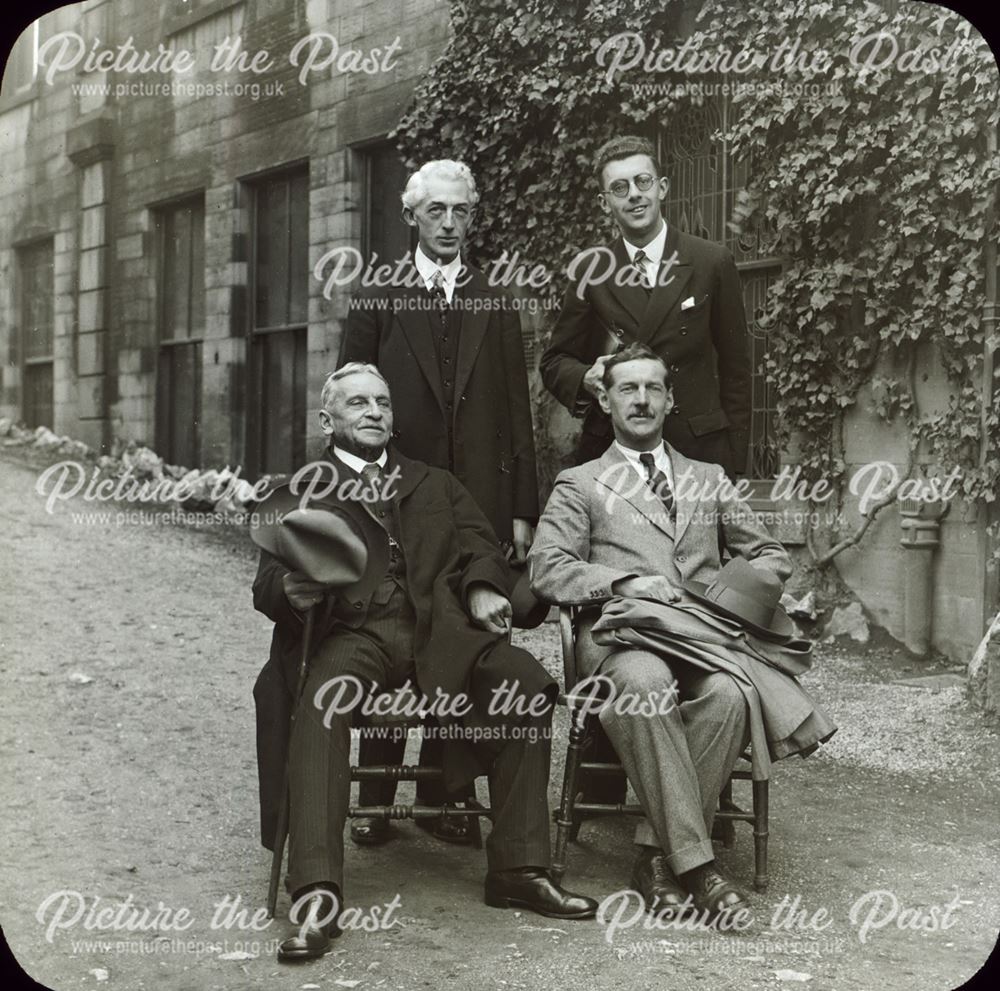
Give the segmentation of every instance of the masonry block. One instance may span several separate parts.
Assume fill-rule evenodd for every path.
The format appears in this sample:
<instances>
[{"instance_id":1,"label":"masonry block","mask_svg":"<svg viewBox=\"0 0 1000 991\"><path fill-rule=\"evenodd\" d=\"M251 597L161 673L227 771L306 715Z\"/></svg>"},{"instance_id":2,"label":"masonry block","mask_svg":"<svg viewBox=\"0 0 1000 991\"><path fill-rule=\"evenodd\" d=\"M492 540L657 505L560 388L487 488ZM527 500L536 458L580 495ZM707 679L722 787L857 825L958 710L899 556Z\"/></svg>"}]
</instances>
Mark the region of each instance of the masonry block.
<instances>
[{"instance_id":1,"label":"masonry block","mask_svg":"<svg viewBox=\"0 0 1000 991\"><path fill-rule=\"evenodd\" d=\"M80 248L85 249L99 247L107 244L107 208L100 206L87 208L81 211L80 238Z\"/></svg>"},{"instance_id":2,"label":"masonry block","mask_svg":"<svg viewBox=\"0 0 1000 991\"><path fill-rule=\"evenodd\" d=\"M97 289L93 290L80 292L78 298L78 326L81 333L97 330L102 330L106 328L106 313L105 309L106 297L106 289Z\"/></svg>"},{"instance_id":3,"label":"masonry block","mask_svg":"<svg viewBox=\"0 0 1000 991\"><path fill-rule=\"evenodd\" d=\"M104 418L80 418L66 424L65 428L60 426L60 430L64 429L72 437L83 442L93 449L98 451L102 449L107 422Z\"/></svg>"},{"instance_id":4,"label":"masonry block","mask_svg":"<svg viewBox=\"0 0 1000 991\"><path fill-rule=\"evenodd\" d=\"M104 204L108 202L108 180L106 163L102 160L83 167L81 179L81 191L80 198L81 206L85 208Z\"/></svg>"},{"instance_id":5,"label":"masonry block","mask_svg":"<svg viewBox=\"0 0 1000 991\"><path fill-rule=\"evenodd\" d=\"M81 291L85 291L102 288L108 284L107 261L107 250L104 246L85 250L80 252L79 287Z\"/></svg>"},{"instance_id":6,"label":"masonry block","mask_svg":"<svg viewBox=\"0 0 1000 991\"><path fill-rule=\"evenodd\" d=\"M96 331L88 333L82 333L78 336L77 349L78 372L82 376L98 374L105 371L104 354L106 335L106 331Z\"/></svg>"},{"instance_id":7,"label":"masonry block","mask_svg":"<svg viewBox=\"0 0 1000 991\"><path fill-rule=\"evenodd\" d=\"M78 380L78 408L80 419L99 419L104 416L105 408L105 379L103 375L94 375L90 376L80 376Z\"/></svg>"},{"instance_id":8,"label":"masonry block","mask_svg":"<svg viewBox=\"0 0 1000 991\"><path fill-rule=\"evenodd\" d=\"M115 245L116 255L118 259L142 259L144 252L144 238L142 232L129 235L121 236L116 239Z\"/></svg>"}]
</instances>

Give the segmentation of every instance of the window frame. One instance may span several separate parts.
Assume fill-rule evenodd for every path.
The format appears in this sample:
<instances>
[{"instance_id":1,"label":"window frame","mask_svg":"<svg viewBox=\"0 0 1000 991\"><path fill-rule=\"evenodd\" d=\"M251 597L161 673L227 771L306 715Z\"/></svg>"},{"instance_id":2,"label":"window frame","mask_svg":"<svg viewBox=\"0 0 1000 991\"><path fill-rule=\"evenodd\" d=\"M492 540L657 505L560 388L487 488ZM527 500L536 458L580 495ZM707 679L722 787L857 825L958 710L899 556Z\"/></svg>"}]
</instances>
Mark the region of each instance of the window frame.
<instances>
[{"instance_id":1,"label":"window frame","mask_svg":"<svg viewBox=\"0 0 1000 991\"><path fill-rule=\"evenodd\" d=\"M312 272L308 262L310 212L308 202L311 174L309 159L300 159L244 177L239 180L248 193L248 223L249 249L247 255L246 358L247 386L245 459L248 476L257 478L264 470L267 425L263 414L264 370L260 363L262 349L267 346L264 339L276 334L290 333L296 349L305 348L303 394L297 402L293 389L292 403L301 409L301 421L293 427L291 461L295 467L305 459L308 403L304 390L308 388L308 328L309 282L307 276L305 306L306 318L303 322L257 327L257 275L260 243L259 212L261 191L267 182L283 177L290 183L297 174L306 177L306 239L307 273ZM293 370L298 365L297 355L293 353ZM292 241L289 235L288 249L291 253Z\"/></svg>"},{"instance_id":2,"label":"window frame","mask_svg":"<svg viewBox=\"0 0 1000 991\"><path fill-rule=\"evenodd\" d=\"M200 289L203 296L206 292L204 275L207 239L206 228L207 213L204 189L156 203L149 208L155 219L156 228L155 259L156 282L154 327L156 338L156 357L154 375L154 433L158 452L170 462L178 461L179 446L174 435L176 404L174 381L164 382L164 363L169 361L172 368L181 347L194 348L194 382L192 390L194 403L190 419L192 463L184 466L191 468L201 464L202 376L203 346L207 332L206 299L202 299L201 327L195 328L192 317L194 294L194 250L188 251L187 325L191 334L187 337L166 337L167 273L167 216L176 216L179 211L197 206L201 213L201 253L203 274Z\"/></svg>"},{"instance_id":3,"label":"window frame","mask_svg":"<svg viewBox=\"0 0 1000 991\"><path fill-rule=\"evenodd\" d=\"M45 234L15 244L15 306L20 382L20 415L26 424L29 420L27 407L29 370L48 367L50 371L52 397L50 402L51 412L50 420L54 420L55 408L54 392L55 388L55 240L54 234ZM28 268L27 259L36 253L48 249L49 284L48 289L49 306L48 353L43 355L34 354L29 356L26 303L28 296L25 274ZM46 426L54 430L54 422L33 424L34 427ZM33 275L32 284L36 281Z\"/></svg>"}]
</instances>

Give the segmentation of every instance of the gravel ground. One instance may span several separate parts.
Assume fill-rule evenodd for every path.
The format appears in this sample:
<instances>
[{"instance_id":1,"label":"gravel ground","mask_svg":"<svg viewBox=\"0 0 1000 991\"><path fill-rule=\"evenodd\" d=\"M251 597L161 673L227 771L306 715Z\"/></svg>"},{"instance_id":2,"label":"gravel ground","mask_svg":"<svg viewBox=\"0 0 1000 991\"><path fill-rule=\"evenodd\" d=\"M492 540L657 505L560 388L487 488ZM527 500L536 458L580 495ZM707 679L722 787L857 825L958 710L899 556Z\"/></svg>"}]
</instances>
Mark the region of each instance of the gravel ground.
<instances>
[{"instance_id":1,"label":"gravel ground","mask_svg":"<svg viewBox=\"0 0 1000 991\"><path fill-rule=\"evenodd\" d=\"M226 896L255 911L264 902L269 856L258 846L252 684L266 654L270 624L249 603L255 556L244 534L225 527L158 525L125 506L122 520L80 500L49 515L32 491L36 472L22 465L0 462L0 512L5 540L0 622L5 855L0 870L0 921L14 952L27 971L50 988L197 989L475 988L484 989L787 988L934 991L958 986L985 961L999 929L997 825L1000 743L995 732L966 706L960 690L903 686L898 679L943 670L922 665L892 647L820 646L806 684L841 726L837 736L813 758L777 764L772 785L771 887L752 897L753 923L747 932L665 931L638 924L609 940L598 923L556 923L534 915L488 909L480 898L484 860L478 851L442 846L407 824L384 849L347 849L351 903L367 908L400 896L399 924L387 931L346 933L327 959L295 969L276 965L272 946L289 928L279 919L260 933L212 925L213 907ZM571 854L567 885L601 898L626 886L632 857L630 824L612 819L586 826ZM118 909L127 900L142 909L190 912L194 921L187 930L115 931L100 908ZM55 893L78 892L88 910L75 925L46 934ZM746 884L753 871L749 831L740 828L735 848L719 852L724 868ZM554 671L560 670L556 627L518 637ZM561 778L566 726L558 713L550 793L554 805ZM794 900L800 915L789 928L774 913Z\"/></svg>"}]
</instances>

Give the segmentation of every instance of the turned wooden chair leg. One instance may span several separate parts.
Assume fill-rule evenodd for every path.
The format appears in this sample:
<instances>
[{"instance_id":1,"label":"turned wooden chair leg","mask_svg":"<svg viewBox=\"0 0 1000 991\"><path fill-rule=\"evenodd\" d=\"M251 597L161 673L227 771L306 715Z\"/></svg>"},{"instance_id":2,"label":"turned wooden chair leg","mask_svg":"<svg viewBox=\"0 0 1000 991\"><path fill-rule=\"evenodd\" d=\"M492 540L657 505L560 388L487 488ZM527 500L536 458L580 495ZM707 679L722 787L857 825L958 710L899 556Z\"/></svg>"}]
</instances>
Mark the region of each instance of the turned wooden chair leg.
<instances>
[{"instance_id":1,"label":"turned wooden chair leg","mask_svg":"<svg viewBox=\"0 0 1000 991\"><path fill-rule=\"evenodd\" d=\"M574 810L578 789L578 782L583 754L587 745L587 718L583 710L570 708L571 722L560 805L555 817L556 827L556 838L551 872L557 882L561 880L566 868L567 856L567 843L574 838L579 829L579 821L575 819Z\"/></svg>"},{"instance_id":2,"label":"turned wooden chair leg","mask_svg":"<svg viewBox=\"0 0 1000 991\"><path fill-rule=\"evenodd\" d=\"M469 833L473 847L478 850L483 849L482 833L480 819L479 815L471 815L467 817ZM473 789L467 797L464 804L469 809L483 809L473 787Z\"/></svg>"},{"instance_id":3,"label":"turned wooden chair leg","mask_svg":"<svg viewBox=\"0 0 1000 991\"><path fill-rule=\"evenodd\" d=\"M752 781L753 795L754 821L753 826L755 870L754 886L756 890L762 892L766 890L769 882L768 869L768 853L767 849L769 828L769 784L768 780Z\"/></svg>"},{"instance_id":4,"label":"turned wooden chair leg","mask_svg":"<svg viewBox=\"0 0 1000 991\"><path fill-rule=\"evenodd\" d=\"M721 843L727 850L735 845L735 823L731 820L717 818L713 824L712 839ZM731 811L735 809L733 798L732 778L729 778L720 794L719 807L720 811Z\"/></svg>"}]
</instances>

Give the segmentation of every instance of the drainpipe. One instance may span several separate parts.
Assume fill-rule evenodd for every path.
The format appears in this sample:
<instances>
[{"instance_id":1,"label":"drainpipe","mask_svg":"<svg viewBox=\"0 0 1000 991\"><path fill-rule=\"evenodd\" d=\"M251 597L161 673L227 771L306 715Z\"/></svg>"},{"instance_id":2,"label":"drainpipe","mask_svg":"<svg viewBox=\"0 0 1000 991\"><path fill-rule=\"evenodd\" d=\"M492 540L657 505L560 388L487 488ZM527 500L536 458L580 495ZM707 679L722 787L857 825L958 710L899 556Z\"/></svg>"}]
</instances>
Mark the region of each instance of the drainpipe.
<instances>
[{"instance_id":1,"label":"drainpipe","mask_svg":"<svg viewBox=\"0 0 1000 991\"><path fill-rule=\"evenodd\" d=\"M940 521L947 510L947 504L910 499L899 500L902 534L900 544L909 551L905 561L904 602L904 644L909 651L919 656L925 656L930 652L933 614L933 563L934 551L940 544Z\"/></svg>"},{"instance_id":2,"label":"drainpipe","mask_svg":"<svg viewBox=\"0 0 1000 991\"><path fill-rule=\"evenodd\" d=\"M984 291L983 322L984 342L982 387L983 393L981 435L980 466L985 466L988 454L988 439L986 419L993 406L994 396L994 374L996 349L991 342L992 335L996 332L998 320L997 277L997 247L993 237L987 237L984 249ZM997 156L997 132L992 128L987 134L987 149L990 161ZM987 214L987 230L991 230L996 207L996 189L993 204Z\"/></svg>"}]
</instances>

